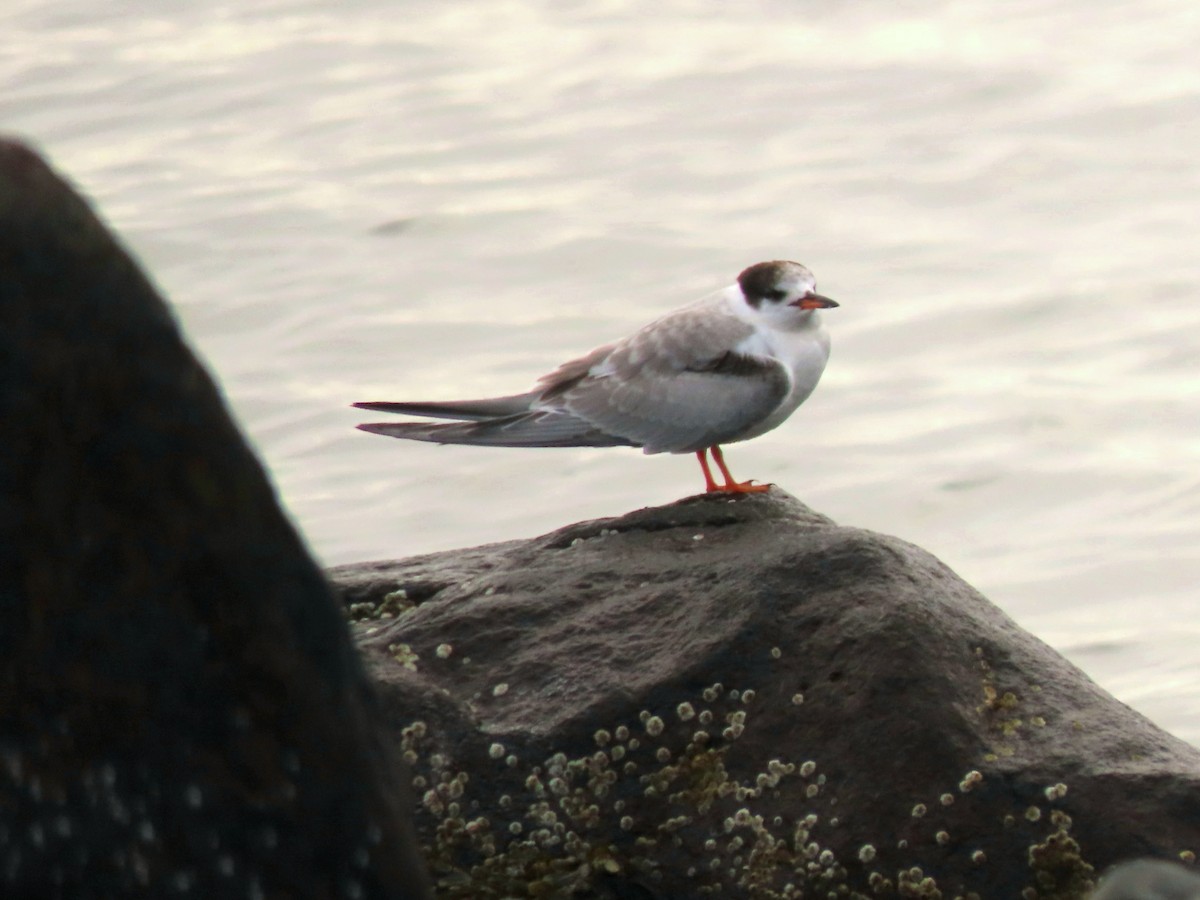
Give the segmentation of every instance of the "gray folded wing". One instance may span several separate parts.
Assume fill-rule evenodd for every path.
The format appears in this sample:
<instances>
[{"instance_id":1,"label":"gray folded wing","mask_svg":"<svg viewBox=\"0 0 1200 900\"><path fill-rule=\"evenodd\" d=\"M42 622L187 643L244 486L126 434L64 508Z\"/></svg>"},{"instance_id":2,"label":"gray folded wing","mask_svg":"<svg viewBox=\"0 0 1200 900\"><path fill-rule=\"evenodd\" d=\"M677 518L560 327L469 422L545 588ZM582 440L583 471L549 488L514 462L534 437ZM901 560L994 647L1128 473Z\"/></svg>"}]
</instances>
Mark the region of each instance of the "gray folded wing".
<instances>
[{"instance_id":1,"label":"gray folded wing","mask_svg":"<svg viewBox=\"0 0 1200 900\"><path fill-rule=\"evenodd\" d=\"M360 430L398 438L448 444L533 447L604 446L630 445L630 440L598 430L595 425L568 412L538 405L547 391L540 387L527 393L501 397L459 401L361 402L353 404L356 408L433 418L459 420L453 423L402 422L396 423L365 423L357 426ZM605 347L562 367L554 372L576 380L585 376L592 357L599 358L611 348Z\"/></svg>"},{"instance_id":2,"label":"gray folded wing","mask_svg":"<svg viewBox=\"0 0 1200 900\"><path fill-rule=\"evenodd\" d=\"M365 423L357 426L360 430L398 438L446 444L519 447L639 446L633 442L621 436L605 432L589 422L567 413L550 410L540 410L480 421L466 421L450 423Z\"/></svg>"},{"instance_id":3,"label":"gray folded wing","mask_svg":"<svg viewBox=\"0 0 1200 900\"><path fill-rule=\"evenodd\" d=\"M357 402L351 405L357 408L382 412L467 421L477 421L511 416L530 411L533 403L539 396L540 390L502 397L460 401L366 402Z\"/></svg>"},{"instance_id":4,"label":"gray folded wing","mask_svg":"<svg viewBox=\"0 0 1200 900\"><path fill-rule=\"evenodd\" d=\"M598 348L543 377L533 391L504 397L442 402L369 402L353 404L362 409L457 420L451 423L367 423L358 426L362 431L427 442L520 447L640 446L650 453L695 451L739 438L775 410L792 389L792 374L776 360L735 351L752 332L751 327L712 301L702 302L663 317L623 341Z\"/></svg>"},{"instance_id":5,"label":"gray folded wing","mask_svg":"<svg viewBox=\"0 0 1200 900\"><path fill-rule=\"evenodd\" d=\"M735 348L752 333L749 325L711 304L697 304L662 318L613 347L581 377L565 366L558 371L569 378L560 383L544 380L543 403L587 421L606 434L620 435L649 452L689 452L736 439L776 409L791 390L792 376L786 367L773 359L735 352Z\"/></svg>"}]
</instances>

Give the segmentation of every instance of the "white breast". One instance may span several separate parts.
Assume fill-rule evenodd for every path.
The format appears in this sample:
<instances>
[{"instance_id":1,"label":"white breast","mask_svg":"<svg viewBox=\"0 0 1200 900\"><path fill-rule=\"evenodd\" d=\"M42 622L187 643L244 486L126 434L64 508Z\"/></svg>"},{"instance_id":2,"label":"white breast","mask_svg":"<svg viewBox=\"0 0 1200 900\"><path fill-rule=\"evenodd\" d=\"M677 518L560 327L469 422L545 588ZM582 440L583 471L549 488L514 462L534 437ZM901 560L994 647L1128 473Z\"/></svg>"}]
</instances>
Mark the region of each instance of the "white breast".
<instances>
[{"instance_id":1,"label":"white breast","mask_svg":"<svg viewBox=\"0 0 1200 900\"><path fill-rule=\"evenodd\" d=\"M737 346L736 352L774 358L788 369L792 377L791 390L774 412L757 425L736 439L744 440L759 436L776 427L789 417L817 386L829 358L830 342L828 334L821 324L818 313L813 310L801 327L794 330L760 329Z\"/></svg>"}]
</instances>

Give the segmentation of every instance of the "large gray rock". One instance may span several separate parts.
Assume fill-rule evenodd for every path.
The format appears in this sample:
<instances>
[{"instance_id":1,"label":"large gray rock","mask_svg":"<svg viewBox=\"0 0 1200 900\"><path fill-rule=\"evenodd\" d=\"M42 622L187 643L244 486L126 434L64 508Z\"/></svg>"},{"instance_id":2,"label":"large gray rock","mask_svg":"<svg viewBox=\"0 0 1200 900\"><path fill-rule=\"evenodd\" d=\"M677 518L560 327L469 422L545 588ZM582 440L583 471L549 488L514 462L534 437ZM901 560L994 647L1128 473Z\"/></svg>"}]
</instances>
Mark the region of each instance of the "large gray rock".
<instances>
[{"instance_id":1,"label":"large gray rock","mask_svg":"<svg viewBox=\"0 0 1200 900\"><path fill-rule=\"evenodd\" d=\"M418 897L426 895L408 821L405 777L380 730L378 710L329 587L281 511L265 476L152 286L83 202L36 154L18 143L0 140L0 895L7 897Z\"/></svg>"},{"instance_id":2,"label":"large gray rock","mask_svg":"<svg viewBox=\"0 0 1200 900\"><path fill-rule=\"evenodd\" d=\"M566 528L539 538L390 562L339 567L330 573L356 619L356 633L424 797L419 830L444 897L581 896L678 898L801 896L1081 897L1104 865L1139 854L1186 860L1200 845L1200 754L1118 702L925 552L894 538L836 525L777 489L766 495L702 497Z\"/></svg>"}]
</instances>

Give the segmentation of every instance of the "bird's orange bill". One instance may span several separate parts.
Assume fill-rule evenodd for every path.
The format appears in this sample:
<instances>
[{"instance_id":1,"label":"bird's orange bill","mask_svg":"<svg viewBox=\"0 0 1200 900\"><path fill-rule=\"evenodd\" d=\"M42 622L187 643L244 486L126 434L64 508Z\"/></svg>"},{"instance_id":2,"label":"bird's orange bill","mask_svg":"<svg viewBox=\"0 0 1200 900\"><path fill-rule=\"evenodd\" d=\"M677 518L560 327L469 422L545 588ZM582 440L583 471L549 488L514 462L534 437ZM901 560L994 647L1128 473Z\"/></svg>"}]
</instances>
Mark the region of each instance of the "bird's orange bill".
<instances>
[{"instance_id":1,"label":"bird's orange bill","mask_svg":"<svg viewBox=\"0 0 1200 900\"><path fill-rule=\"evenodd\" d=\"M802 310L807 310L831 308L836 308L840 306L836 301L818 294L810 293L792 304Z\"/></svg>"}]
</instances>

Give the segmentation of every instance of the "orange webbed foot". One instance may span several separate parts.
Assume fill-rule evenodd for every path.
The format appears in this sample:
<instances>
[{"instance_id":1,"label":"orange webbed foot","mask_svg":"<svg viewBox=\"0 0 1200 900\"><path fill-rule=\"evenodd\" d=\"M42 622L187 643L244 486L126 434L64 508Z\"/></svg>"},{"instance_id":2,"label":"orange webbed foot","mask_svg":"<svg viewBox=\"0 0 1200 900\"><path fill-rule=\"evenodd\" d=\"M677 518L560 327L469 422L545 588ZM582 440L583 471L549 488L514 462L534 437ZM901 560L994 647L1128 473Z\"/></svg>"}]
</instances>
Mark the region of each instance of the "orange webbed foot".
<instances>
[{"instance_id":1,"label":"orange webbed foot","mask_svg":"<svg viewBox=\"0 0 1200 900\"><path fill-rule=\"evenodd\" d=\"M742 482L735 481L724 460L720 447L715 445L708 449L726 481L723 485L718 485L712 477L705 455L705 451L698 451L697 455L706 479L706 492L739 493L762 493L770 490L771 484L755 484L753 479Z\"/></svg>"},{"instance_id":2,"label":"orange webbed foot","mask_svg":"<svg viewBox=\"0 0 1200 900\"><path fill-rule=\"evenodd\" d=\"M715 486L711 490L718 492L733 493L764 493L770 491L772 484L755 484L753 480L749 480L744 482L730 482L720 486Z\"/></svg>"}]
</instances>

